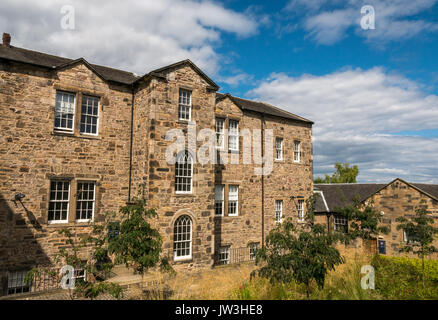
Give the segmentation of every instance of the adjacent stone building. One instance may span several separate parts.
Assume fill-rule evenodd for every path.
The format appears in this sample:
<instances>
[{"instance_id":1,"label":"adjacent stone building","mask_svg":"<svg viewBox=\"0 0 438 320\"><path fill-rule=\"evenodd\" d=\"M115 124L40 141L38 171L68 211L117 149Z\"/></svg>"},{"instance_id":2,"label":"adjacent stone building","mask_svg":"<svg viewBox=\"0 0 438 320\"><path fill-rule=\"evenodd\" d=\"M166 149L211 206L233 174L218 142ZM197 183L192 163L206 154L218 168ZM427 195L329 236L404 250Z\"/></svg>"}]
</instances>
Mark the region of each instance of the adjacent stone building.
<instances>
[{"instance_id":1,"label":"adjacent stone building","mask_svg":"<svg viewBox=\"0 0 438 320\"><path fill-rule=\"evenodd\" d=\"M207 75L188 59L150 72L140 77L128 72L91 64L82 58L74 60L10 46L10 36L4 34L0 52L0 274L1 284L4 292L18 291L16 277L33 266L54 264L53 257L64 244L65 238L57 233L60 228L69 227L79 236L89 234L92 224L101 222L105 212L117 210L131 200L143 189L149 206L157 209L158 217L153 222L164 238L164 252L178 268L211 266L216 263L229 263L244 256L251 260L254 248L262 243L267 232L284 217L298 218L304 211L304 201L313 193L312 125L311 121L264 103L247 100L216 92L219 88ZM198 162L204 143L198 136L204 128L213 132L215 143L210 158L223 161ZM185 149L176 154L176 163L169 162L165 156L176 140L168 137L169 132L183 132ZM256 150L262 150L264 157L272 156L272 169L265 168L260 173L261 164L255 164ZM198 138L190 140L189 135L195 123Z\"/></svg>"},{"instance_id":2,"label":"adjacent stone building","mask_svg":"<svg viewBox=\"0 0 438 320\"><path fill-rule=\"evenodd\" d=\"M430 184L410 183L398 178L386 184L315 184L314 191L316 195L315 212L319 223L327 225L331 230L348 231L348 220L336 213L337 209L354 203L355 198L362 203L373 204L374 208L380 212L382 216L381 224L388 227L390 231L387 235L383 234L367 243L360 241L356 241L352 246L371 253L377 252L381 254L394 255L400 255L399 249L400 245L408 241L409 237L404 230L397 230L398 223L396 219L401 216L409 217L415 215L415 210L424 205L435 221L435 226L438 226L438 185ZM434 244L438 248L438 238ZM433 254L434 259L438 257L438 255Z\"/></svg>"}]
</instances>

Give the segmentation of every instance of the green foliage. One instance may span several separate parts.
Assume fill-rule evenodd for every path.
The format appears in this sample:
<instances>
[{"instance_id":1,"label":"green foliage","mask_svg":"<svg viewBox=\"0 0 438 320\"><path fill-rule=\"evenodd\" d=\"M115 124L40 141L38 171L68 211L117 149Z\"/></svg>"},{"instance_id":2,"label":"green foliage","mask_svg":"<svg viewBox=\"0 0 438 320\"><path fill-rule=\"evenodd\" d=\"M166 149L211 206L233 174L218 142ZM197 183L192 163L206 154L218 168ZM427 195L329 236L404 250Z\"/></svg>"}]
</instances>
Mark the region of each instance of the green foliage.
<instances>
[{"instance_id":1,"label":"green foliage","mask_svg":"<svg viewBox=\"0 0 438 320\"><path fill-rule=\"evenodd\" d=\"M118 284L102 282L108 278L114 265L108 255L107 247L108 239L106 230L110 220L114 218L115 213L106 213L103 224L94 224L90 235L83 237L78 237L73 233L72 228L63 228L57 232L65 237L65 247L60 248L54 259L56 263L71 266L75 269L84 269L86 273L86 279L77 279L75 282L75 290L68 289L72 300L77 296L84 296L92 299L96 298L99 294L108 293L112 295L116 298L120 298L124 292ZM48 275L52 279L60 282L63 275L50 268L34 268L26 274L25 281L29 283L39 278L44 274ZM81 250L92 250L89 258L85 260L80 257Z\"/></svg>"},{"instance_id":2,"label":"green foliage","mask_svg":"<svg viewBox=\"0 0 438 320\"><path fill-rule=\"evenodd\" d=\"M381 213L374 208L373 202L369 202L363 205L356 197L351 205L346 205L341 208L335 208L334 211L348 219L348 233L343 235L343 241L346 243L358 238L365 239L375 239L380 234L389 234L389 227L380 225L382 218Z\"/></svg>"},{"instance_id":3,"label":"green foliage","mask_svg":"<svg viewBox=\"0 0 438 320\"><path fill-rule=\"evenodd\" d=\"M343 164L336 162L334 166L336 170L330 177L327 173L324 178L318 177L314 180L314 184L327 183L356 183L356 179L359 173L359 170L357 165L350 167L348 162Z\"/></svg>"},{"instance_id":4,"label":"green foliage","mask_svg":"<svg viewBox=\"0 0 438 320\"><path fill-rule=\"evenodd\" d=\"M419 207L415 210L416 214L409 218L403 216L396 219L399 224L396 230L404 230L408 236L408 240L407 243L401 244L400 251L408 253L410 252L418 256L422 261L422 280L424 286L425 278L425 263L424 261L425 257L438 250L432 244L436 234L438 234L438 228L433 226L434 220L428 212L427 207L424 203L424 199ZM409 237L415 237L415 241L409 240Z\"/></svg>"},{"instance_id":5,"label":"green foliage","mask_svg":"<svg viewBox=\"0 0 438 320\"><path fill-rule=\"evenodd\" d=\"M415 237L415 241L409 241L401 246L401 252L412 252L420 257L429 255L438 250L432 244L435 236L438 232L438 228L433 226L434 220L430 214L429 214L425 205L421 205L416 209L416 213L414 216L407 218L403 216L396 219L399 224L396 229L406 231L407 235Z\"/></svg>"},{"instance_id":6,"label":"green foliage","mask_svg":"<svg viewBox=\"0 0 438 320\"><path fill-rule=\"evenodd\" d=\"M296 224L289 218L274 228L268 235L266 239L266 246L256 251L256 260L257 264L263 261L263 266L257 270L257 274L262 277L269 279L272 283L289 283L293 280L300 284L305 285L307 297L309 296L311 283L315 281L319 288L323 288L325 278L328 272L344 261L339 252L334 246L339 239L337 234L333 234L327 233L326 228L322 225L314 223L314 217L313 208L314 200L312 198L307 201L307 211L305 217L305 222Z\"/></svg>"},{"instance_id":7,"label":"green foliage","mask_svg":"<svg viewBox=\"0 0 438 320\"><path fill-rule=\"evenodd\" d=\"M376 290L386 299L438 299L438 261L434 260L425 260L425 275L424 286L421 280L422 278L422 263L421 259L402 257L389 257L377 255L373 258L372 264L375 269L375 278Z\"/></svg>"},{"instance_id":8,"label":"green foliage","mask_svg":"<svg viewBox=\"0 0 438 320\"><path fill-rule=\"evenodd\" d=\"M109 242L108 249L110 253L115 254L117 263L123 263L129 267L133 267L134 271L143 275L149 268L152 268L159 264L161 269L167 271L171 271L172 269L167 259L160 257L162 249L162 239L159 233L156 229L152 228L148 220L157 216L155 209L147 209L145 198L140 199L136 199L131 203L121 208L120 211L123 215L120 227L120 234L116 238Z\"/></svg>"},{"instance_id":9,"label":"green foliage","mask_svg":"<svg viewBox=\"0 0 438 320\"><path fill-rule=\"evenodd\" d=\"M366 290L361 288L361 267L365 264L369 264L369 261L358 256L353 259L348 259L346 263L328 274L323 288L315 287L312 283L312 289L309 298L313 300L358 300L381 299L382 297L379 293L374 290ZM245 281L238 287L231 291L229 299L248 300L298 300L307 298L306 291L306 286L298 283L294 280L288 283L276 282L271 282L264 278L258 277L254 277L249 281Z\"/></svg>"},{"instance_id":10,"label":"green foliage","mask_svg":"<svg viewBox=\"0 0 438 320\"><path fill-rule=\"evenodd\" d=\"M123 298L123 290L121 286L115 283L109 282L94 282L82 281L75 285L77 287L76 291L81 294L86 298L94 299L98 297L100 294L105 292L110 294L117 299Z\"/></svg>"}]
</instances>

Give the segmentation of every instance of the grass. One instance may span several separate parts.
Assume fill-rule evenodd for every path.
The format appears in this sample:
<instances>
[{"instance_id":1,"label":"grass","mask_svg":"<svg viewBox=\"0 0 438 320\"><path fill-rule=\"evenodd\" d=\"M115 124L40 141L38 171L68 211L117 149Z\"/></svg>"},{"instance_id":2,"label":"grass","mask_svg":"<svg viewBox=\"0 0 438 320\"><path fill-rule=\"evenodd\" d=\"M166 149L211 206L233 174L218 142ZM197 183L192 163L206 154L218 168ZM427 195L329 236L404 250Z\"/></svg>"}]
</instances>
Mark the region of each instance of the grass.
<instances>
[{"instance_id":1,"label":"grass","mask_svg":"<svg viewBox=\"0 0 438 320\"><path fill-rule=\"evenodd\" d=\"M426 267L427 276L425 289L422 285L418 259L404 258L399 257L395 258L380 256L375 257L356 254L345 254L346 262L327 275L324 288L320 289L313 283L310 299L315 300L359 300L402 299L438 299L438 260L428 260ZM225 300L229 299L246 300L295 300L306 299L306 291L304 286L293 282L285 284L281 283L270 283L268 279L257 277L250 279L250 273L258 267L249 263L188 272L184 271L178 272L176 276L158 275L154 276L161 285L148 290L143 289L132 299L154 299ZM375 269L375 290L361 288L361 280L364 275L360 273L363 265L373 265Z\"/></svg>"},{"instance_id":2,"label":"grass","mask_svg":"<svg viewBox=\"0 0 438 320\"><path fill-rule=\"evenodd\" d=\"M319 289L315 284L312 287L310 299L315 300L352 300L381 299L382 297L373 290L366 290L362 289L360 284L362 275L360 272L363 265L370 264L371 257L355 255L351 257L347 257L347 262L328 274L326 279L324 289ZM278 300L290 299L295 300L306 299L306 291L304 286L293 282L287 284L279 283L272 284L266 279L256 277L251 280L246 281L232 291L229 298L234 299L249 299Z\"/></svg>"}]
</instances>

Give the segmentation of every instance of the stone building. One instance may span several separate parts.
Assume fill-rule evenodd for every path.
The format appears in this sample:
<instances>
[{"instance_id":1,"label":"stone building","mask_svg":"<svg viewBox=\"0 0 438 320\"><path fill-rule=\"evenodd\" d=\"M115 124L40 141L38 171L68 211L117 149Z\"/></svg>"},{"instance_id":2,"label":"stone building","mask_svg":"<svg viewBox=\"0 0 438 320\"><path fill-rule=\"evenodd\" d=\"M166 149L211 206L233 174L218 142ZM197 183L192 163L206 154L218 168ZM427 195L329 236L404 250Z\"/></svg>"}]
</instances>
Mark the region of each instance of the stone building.
<instances>
[{"instance_id":1,"label":"stone building","mask_svg":"<svg viewBox=\"0 0 438 320\"><path fill-rule=\"evenodd\" d=\"M266 234L278 220L288 216L297 218L304 211L304 200L313 193L312 125L311 121L264 103L246 100L217 92L219 88L207 75L188 59L138 76L132 73L92 64L82 58L74 60L11 46L9 34L4 34L0 52L0 126L1 134L0 155L0 279L5 292L18 283L10 280L33 266L53 264L53 257L64 244L65 238L57 233L60 228L68 227L79 236L89 234L92 224L101 222L105 212L117 210L135 197L142 186L149 206L157 209L158 217L153 222L164 238L164 251L178 268L210 266L216 263L229 263L243 255L252 257L252 249L263 242ZM215 142L210 158L223 161L198 162L204 141L198 137L202 129L211 129ZM184 149L176 154L176 163L169 162L166 153L175 141L167 138L168 133L179 130L187 140ZM272 155L272 170L256 171L263 166L254 163L251 150L261 149L266 158ZM195 123L198 135L196 140L188 137ZM251 132L249 141L243 134Z\"/></svg>"},{"instance_id":2,"label":"stone building","mask_svg":"<svg viewBox=\"0 0 438 320\"><path fill-rule=\"evenodd\" d=\"M351 246L366 250L371 253L378 252L381 254L394 255L400 255L399 249L401 244L409 241L409 237L404 230L397 230L398 223L396 219L401 216L409 217L415 215L415 211L420 205L424 205L435 221L435 226L438 226L438 185L430 184L410 183L398 178L386 184L314 184L314 191L316 195L315 214L319 222L325 224L332 230L348 231L348 220L336 213L338 208L353 204L355 198L362 203L372 203L375 209L381 213L382 217L381 223L389 228L390 231L388 235L383 234L378 236L378 238L366 243L362 241L357 241ZM438 238L434 244L438 248ZM438 255L433 254L434 259L438 257Z\"/></svg>"}]
</instances>

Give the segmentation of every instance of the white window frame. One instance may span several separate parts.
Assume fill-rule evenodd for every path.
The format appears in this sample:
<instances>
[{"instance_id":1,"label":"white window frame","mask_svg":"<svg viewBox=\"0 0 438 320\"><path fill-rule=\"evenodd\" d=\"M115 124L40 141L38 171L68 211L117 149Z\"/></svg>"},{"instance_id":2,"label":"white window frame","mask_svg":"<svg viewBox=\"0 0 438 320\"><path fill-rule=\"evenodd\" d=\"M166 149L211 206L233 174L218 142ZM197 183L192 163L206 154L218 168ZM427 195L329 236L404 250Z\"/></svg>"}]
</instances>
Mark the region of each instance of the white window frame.
<instances>
[{"instance_id":1,"label":"white window frame","mask_svg":"<svg viewBox=\"0 0 438 320\"><path fill-rule=\"evenodd\" d=\"M81 113L80 130L80 134L85 135L98 136L99 132L99 126L100 106L100 98L98 97L87 95L82 95L81 108ZM96 119L96 133L90 133L82 131L82 118L83 116L88 117L95 117ZM94 99L98 101L97 106L97 115L88 114L88 104L87 107L87 113L83 114L82 110L85 99Z\"/></svg>"},{"instance_id":2,"label":"white window frame","mask_svg":"<svg viewBox=\"0 0 438 320\"><path fill-rule=\"evenodd\" d=\"M232 151L239 151L239 121L231 119L229 119L228 124L228 149ZM232 148L230 145L230 141L231 139L235 139L236 148ZM230 125L233 123L237 125L235 127Z\"/></svg>"},{"instance_id":3,"label":"white window frame","mask_svg":"<svg viewBox=\"0 0 438 320\"><path fill-rule=\"evenodd\" d=\"M277 137L275 141L275 154L276 160L281 161L283 160L283 154L284 156L283 147L283 138Z\"/></svg>"},{"instance_id":4,"label":"white window frame","mask_svg":"<svg viewBox=\"0 0 438 320\"><path fill-rule=\"evenodd\" d=\"M229 185L228 190L228 216L238 216L239 212L239 186L237 185ZM230 204L231 202L235 202L236 206L236 212L231 214L229 213L230 211ZM232 187L234 189L235 187L235 192L231 192Z\"/></svg>"},{"instance_id":5,"label":"white window frame","mask_svg":"<svg viewBox=\"0 0 438 320\"><path fill-rule=\"evenodd\" d=\"M192 237L193 229L193 222L191 218L187 215L182 215L175 220L173 227L174 231L173 244L174 245L173 250L174 261L188 260L192 258L192 244L193 235ZM189 254L187 255L183 255L179 256L177 255L178 251L176 243L188 243ZM185 226L187 229L187 225L189 227L189 231L184 233L182 232L180 233L176 232L177 223L184 220L189 222L189 224L185 224L181 226L181 228ZM189 234L189 238L187 239L178 240L178 235L179 235L183 236ZM184 250L187 249L186 247ZM181 248L178 249L181 250Z\"/></svg>"},{"instance_id":6,"label":"white window frame","mask_svg":"<svg viewBox=\"0 0 438 320\"><path fill-rule=\"evenodd\" d=\"M220 248L219 246L218 257L218 264L221 265L229 265L230 263L230 246L221 246ZM224 257L226 258L223 258Z\"/></svg>"},{"instance_id":7,"label":"white window frame","mask_svg":"<svg viewBox=\"0 0 438 320\"><path fill-rule=\"evenodd\" d=\"M70 202L71 181L67 180L51 180L50 183L49 205L48 212L48 223L52 224L61 223L68 223L69 216ZM49 220L49 217L50 203L56 203L63 202L67 202L67 210L66 219L62 220ZM58 183L59 182L68 183L68 199L66 200L58 200L56 199L52 200L51 197L52 193L52 189L51 186L52 182ZM58 191L57 188L56 191Z\"/></svg>"},{"instance_id":8,"label":"white window frame","mask_svg":"<svg viewBox=\"0 0 438 320\"><path fill-rule=\"evenodd\" d=\"M406 229L403 229L403 240L405 243L418 244L419 242L416 238L415 236L412 236L413 239L410 240L407 232Z\"/></svg>"},{"instance_id":9,"label":"white window frame","mask_svg":"<svg viewBox=\"0 0 438 320\"><path fill-rule=\"evenodd\" d=\"M19 270L21 271L9 271L8 274L8 282L6 295L14 295L24 293L30 293L32 288L32 283L27 284L24 280L28 271L24 270ZM14 292L13 293L9 293L13 288ZM16 292L18 288L20 292ZM26 290L23 289L28 289Z\"/></svg>"},{"instance_id":10,"label":"white window frame","mask_svg":"<svg viewBox=\"0 0 438 320\"><path fill-rule=\"evenodd\" d=\"M215 125L215 137L216 135L215 145L216 149L218 149L223 150L225 146L225 119L221 118L216 118ZM221 137L221 145L218 145L217 143L218 137ZM223 125L219 126L217 125L221 123Z\"/></svg>"},{"instance_id":11,"label":"white window frame","mask_svg":"<svg viewBox=\"0 0 438 320\"><path fill-rule=\"evenodd\" d=\"M295 163L299 163L301 160L301 142L297 140L294 140L294 161Z\"/></svg>"},{"instance_id":12,"label":"white window frame","mask_svg":"<svg viewBox=\"0 0 438 320\"><path fill-rule=\"evenodd\" d=\"M78 181L77 184L77 189L76 208L76 221L79 222L87 222L94 221L95 209L96 189L96 182L94 181ZM78 209L78 204L84 202L91 202L92 200L92 211L91 218L89 219L77 219ZM93 184L93 198L84 200L82 198L80 201L79 197L79 193L80 189L79 188L79 184L81 184L84 183Z\"/></svg>"},{"instance_id":13,"label":"white window frame","mask_svg":"<svg viewBox=\"0 0 438 320\"><path fill-rule=\"evenodd\" d=\"M305 217L305 212L304 207L305 205L304 200L298 200L297 207L298 216L298 220L299 222L303 222Z\"/></svg>"},{"instance_id":14,"label":"white window frame","mask_svg":"<svg viewBox=\"0 0 438 320\"><path fill-rule=\"evenodd\" d=\"M191 121L192 101L192 91L187 89L181 88L179 88L178 101L178 120L183 121ZM188 118L182 118L179 116L183 113L181 111L180 113L181 108L189 108L188 109ZM188 100L189 100L188 104L182 102L182 98L186 98L182 96L182 92L183 94L184 92L188 93ZM184 110L186 111L184 113L187 114L187 110L185 109Z\"/></svg>"},{"instance_id":15,"label":"white window frame","mask_svg":"<svg viewBox=\"0 0 438 320\"><path fill-rule=\"evenodd\" d=\"M340 215L334 215L333 220L333 228L335 231L339 231L346 232L348 229L348 218Z\"/></svg>"},{"instance_id":16,"label":"white window frame","mask_svg":"<svg viewBox=\"0 0 438 320\"><path fill-rule=\"evenodd\" d=\"M56 91L55 102L54 123L54 130L57 131L61 132L72 133L74 132L75 124L76 102L76 95L75 93L59 90ZM57 114L71 114L73 115L72 120L72 127L70 128L68 127L56 126L56 120ZM66 96L72 96L73 100L72 104L68 103L68 104L72 105L73 112L63 112L57 111L58 105L59 102L59 108L65 108L66 106L65 105L66 103L63 98L62 101L58 101L58 94L62 95L63 97Z\"/></svg>"},{"instance_id":17,"label":"white window frame","mask_svg":"<svg viewBox=\"0 0 438 320\"><path fill-rule=\"evenodd\" d=\"M175 163L175 193L178 194L192 194L193 192L193 168L194 164L193 157L190 152L186 150L179 154ZM189 161L190 167L190 175L187 176L181 175L179 170L185 170L184 168L180 169L177 169L179 164L180 165L184 165L186 163L181 163L179 162L181 158L185 158L184 162L185 161ZM190 179L190 190L177 190L178 180L179 179ZM179 185L184 185L180 183Z\"/></svg>"},{"instance_id":18,"label":"white window frame","mask_svg":"<svg viewBox=\"0 0 438 320\"><path fill-rule=\"evenodd\" d=\"M283 218L283 200L275 200L275 222L277 223L281 223Z\"/></svg>"},{"instance_id":19,"label":"white window frame","mask_svg":"<svg viewBox=\"0 0 438 320\"><path fill-rule=\"evenodd\" d=\"M215 188L215 216L224 216L224 206L225 202L224 192L224 185L216 185ZM216 211L216 205L217 203L221 203L221 214L217 214ZM218 191L219 190L221 191Z\"/></svg>"}]
</instances>

